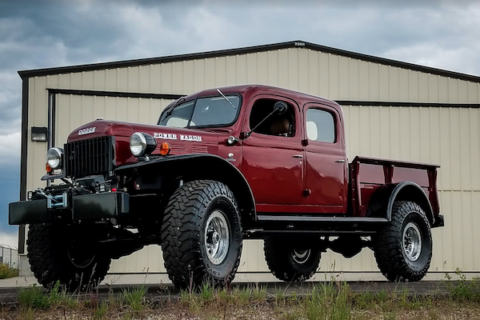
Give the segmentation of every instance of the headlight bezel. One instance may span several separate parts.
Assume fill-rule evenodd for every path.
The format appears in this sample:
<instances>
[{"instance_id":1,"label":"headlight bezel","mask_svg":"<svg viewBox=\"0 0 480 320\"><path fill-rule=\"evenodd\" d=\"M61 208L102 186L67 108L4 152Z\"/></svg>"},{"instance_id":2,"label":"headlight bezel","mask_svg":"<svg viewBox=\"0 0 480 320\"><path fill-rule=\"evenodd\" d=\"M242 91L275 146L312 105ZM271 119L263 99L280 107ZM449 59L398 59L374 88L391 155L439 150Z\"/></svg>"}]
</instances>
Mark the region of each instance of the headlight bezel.
<instances>
[{"instance_id":1,"label":"headlight bezel","mask_svg":"<svg viewBox=\"0 0 480 320\"><path fill-rule=\"evenodd\" d=\"M55 147L51 148L47 151L46 159L47 157L47 163L53 170L62 169L63 165L64 151L62 148Z\"/></svg>"},{"instance_id":2,"label":"headlight bezel","mask_svg":"<svg viewBox=\"0 0 480 320\"><path fill-rule=\"evenodd\" d=\"M130 150L132 154L137 158L150 155L157 147L157 143L156 139L152 136L146 133L140 132L136 132L131 135L130 140Z\"/></svg>"}]
</instances>

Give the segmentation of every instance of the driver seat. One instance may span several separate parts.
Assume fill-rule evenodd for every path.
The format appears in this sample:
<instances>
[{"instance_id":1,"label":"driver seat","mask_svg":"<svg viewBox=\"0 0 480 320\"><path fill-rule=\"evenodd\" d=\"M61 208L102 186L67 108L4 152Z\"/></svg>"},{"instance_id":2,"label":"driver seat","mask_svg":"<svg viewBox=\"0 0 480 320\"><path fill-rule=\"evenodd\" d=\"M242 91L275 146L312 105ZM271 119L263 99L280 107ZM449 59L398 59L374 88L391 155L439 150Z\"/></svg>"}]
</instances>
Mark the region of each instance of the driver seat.
<instances>
[{"instance_id":1,"label":"driver seat","mask_svg":"<svg viewBox=\"0 0 480 320\"><path fill-rule=\"evenodd\" d=\"M272 135L281 136L289 136L290 132L291 123L287 117L276 117L272 122L270 126L270 128Z\"/></svg>"}]
</instances>

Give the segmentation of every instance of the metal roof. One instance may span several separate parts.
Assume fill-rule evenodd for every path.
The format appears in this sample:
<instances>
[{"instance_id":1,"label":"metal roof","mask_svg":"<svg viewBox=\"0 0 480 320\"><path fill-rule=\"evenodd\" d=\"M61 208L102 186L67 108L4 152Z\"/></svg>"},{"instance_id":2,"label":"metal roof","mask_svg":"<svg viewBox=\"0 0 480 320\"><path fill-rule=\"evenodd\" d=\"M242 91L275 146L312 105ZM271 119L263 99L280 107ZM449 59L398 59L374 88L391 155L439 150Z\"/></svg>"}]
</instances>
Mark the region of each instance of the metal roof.
<instances>
[{"instance_id":1,"label":"metal roof","mask_svg":"<svg viewBox=\"0 0 480 320\"><path fill-rule=\"evenodd\" d=\"M19 71L18 73L22 78L80 72L147 65L181 61L211 58L244 54L276 50L290 48L303 48L361 60L369 62L392 66L411 70L433 74L457 79L480 83L480 77L462 73L450 71L409 63L343 50L316 44L300 40L286 42L247 47L195 53L169 56L110 62L69 66L52 68L35 69Z\"/></svg>"}]
</instances>

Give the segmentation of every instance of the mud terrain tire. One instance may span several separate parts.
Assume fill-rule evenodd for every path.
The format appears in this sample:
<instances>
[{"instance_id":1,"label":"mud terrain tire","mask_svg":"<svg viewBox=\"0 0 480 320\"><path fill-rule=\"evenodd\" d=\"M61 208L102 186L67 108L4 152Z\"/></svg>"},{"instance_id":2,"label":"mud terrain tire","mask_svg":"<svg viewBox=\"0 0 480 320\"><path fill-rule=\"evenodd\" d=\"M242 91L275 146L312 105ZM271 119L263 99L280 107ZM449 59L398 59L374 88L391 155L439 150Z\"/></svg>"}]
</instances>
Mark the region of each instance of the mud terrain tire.
<instances>
[{"instance_id":1,"label":"mud terrain tire","mask_svg":"<svg viewBox=\"0 0 480 320\"><path fill-rule=\"evenodd\" d=\"M176 190L171 197L164 216L161 235L161 243L165 265L169 278L179 288L191 288L198 287L207 282L215 286L224 286L233 280L239 265L242 249L242 230L238 207L234 195L227 186L217 181L203 180L194 180L186 183Z\"/></svg>"},{"instance_id":2,"label":"mud terrain tire","mask_svg":"<svg viewBox=\"0 0 480 320\"><path fill-rule=\"evenodd\" d=\"M392 221L379 232L374 243L374 253L379 269L386 278L391 281L420 281L426 274L430 265L432 254L432 241L430 225L421 207L417 203L406 201L399 201L394 203L392 213Z\"/></svg>"},{"instance_id":3,"label":"mud terrain tire","mask_svg":"<svg viewBox=\"0 0 480 320\"><path fill-rule=\"evenodd\" d=\"M269 236L264 239L264 251L267 264L271 272L280 280L288 282L295 281L305 281L312 277L317 271L321 257L321 253L319 250L301 245L306 241L293 241L290 239L287 240L280 237Z\"/></svg>"},{"instance_id":4,"label":"mud terrain tire","mask_svg":"<svg viewBox=\"0 0 480 320\"><path fill-rule=\"evenodd\" d=\"M71 292L78 291L82 291L96 287L102 281L109 270L111 259L103 254L95 252L96 244L88 242L88 237L94 237L95 233L88 229L81 229L76 232L72 232L71 227L65 226L59 226L51 224L36 225L29 225L27 244L27 255L31 269L35 277L45 288L50 289L58 280L62 287ZM72 246L75 243L83 242L81 251L78 245Z\"/></svg>"}]
</instances>

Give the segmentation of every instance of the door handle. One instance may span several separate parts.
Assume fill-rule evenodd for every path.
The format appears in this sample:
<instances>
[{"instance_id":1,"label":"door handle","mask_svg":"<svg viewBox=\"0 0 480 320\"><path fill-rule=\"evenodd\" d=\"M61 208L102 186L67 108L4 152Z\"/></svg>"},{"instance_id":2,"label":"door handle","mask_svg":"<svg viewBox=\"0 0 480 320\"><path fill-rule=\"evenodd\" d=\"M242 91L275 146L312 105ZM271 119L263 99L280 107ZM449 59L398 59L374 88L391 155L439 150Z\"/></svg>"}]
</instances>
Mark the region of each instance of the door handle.
<instances>
[{"instance_id":1,"label":"door handle","mask_svg":"<svg viewBox=\"0 0 480 320\"><path fill-rule=\"evenodd\" d=\"M293 155L292 158L303 158L303 155Z\"/></svg>"},{"instance_id":2,"label":"door handle","mask_svg":"<svg viewBox=\"0 0 480 320\"><path fill-rule=\"evenodd\" d=\"M334 162L339 163L345 163L345 160L343 159L339 159L341 160L337 160Z\"/></svg>"}]
</instances>

